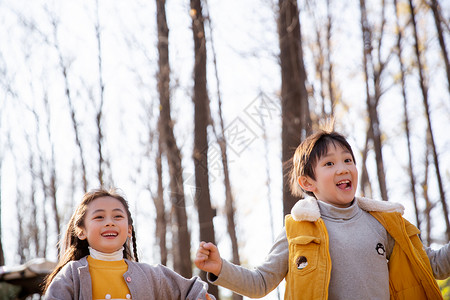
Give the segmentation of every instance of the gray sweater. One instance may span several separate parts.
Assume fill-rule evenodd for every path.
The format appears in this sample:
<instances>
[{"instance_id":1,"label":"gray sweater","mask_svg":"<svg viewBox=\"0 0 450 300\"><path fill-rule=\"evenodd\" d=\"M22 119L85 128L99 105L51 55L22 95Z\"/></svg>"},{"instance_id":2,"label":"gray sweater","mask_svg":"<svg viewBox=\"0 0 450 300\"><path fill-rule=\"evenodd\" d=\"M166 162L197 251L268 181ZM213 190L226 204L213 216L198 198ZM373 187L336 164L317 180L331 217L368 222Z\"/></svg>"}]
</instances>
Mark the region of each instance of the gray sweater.
<instances>
[{"instance_id":1,"label":"gray sweater","mask_svg":"<svg viewBox=\"0 0 450 300\"><path fill-rule=\"evenodd\" d=\"M147 264L124 260L128 265L128 270L123 275L131 294L132 298L136 300L151 299L204 299L207 292L208 285L197 277L187 279L170 269L161 265L151 266ZM72 299L87 300L92 299L92 286L88 263L86 257L76 261L69 262L57 275L53 280L44 296L45 300L54 300L58 299L65 300ZM215 299L211 294L211 299Z\"/></svg>"},{"instance_id":2,"label":"gray sweater","mask_svg":"<svg viewBox=\"0 0 450 300\"><path fill-rule=\"evenodd\" d=\"M386 231L382 225L366 211L360 208L357 200L348 208L337 208L322 202L317 201L320 214L326 225L329 234L332 268L329 289L329 299L389 299L389 277L387 263L395 242ZM222 270L218 277L208 273L208 281L252 298L259 298L266 295L278 286L288 272L289 249L285 231L284 229L275 242L263 264L252 270L235 265L223 259ZM426 249L435 277L440 279L450 276L450 244L447 245L438 250Z\"/></svg>"}]
</instances>

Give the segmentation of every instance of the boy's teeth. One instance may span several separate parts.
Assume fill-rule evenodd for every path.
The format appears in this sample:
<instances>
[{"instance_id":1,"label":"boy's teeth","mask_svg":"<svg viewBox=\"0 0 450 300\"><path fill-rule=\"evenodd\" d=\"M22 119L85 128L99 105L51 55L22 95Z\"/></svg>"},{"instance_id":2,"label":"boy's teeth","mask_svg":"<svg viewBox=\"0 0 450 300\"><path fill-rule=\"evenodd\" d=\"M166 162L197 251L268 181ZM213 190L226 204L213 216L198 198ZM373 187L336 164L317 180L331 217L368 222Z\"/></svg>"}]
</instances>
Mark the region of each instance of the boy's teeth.
<instances>
[{"instance_id":1,"label":"boy's teeth","mask_svg":"<svg viewBox=\"0 0 450 300\"><path fill-rule=\"evenodd\" d=\"M350 187L350 181L348 180L344 180L339 182L335 185L342 189L344 189Z\"/></svg>"}]
</instances>

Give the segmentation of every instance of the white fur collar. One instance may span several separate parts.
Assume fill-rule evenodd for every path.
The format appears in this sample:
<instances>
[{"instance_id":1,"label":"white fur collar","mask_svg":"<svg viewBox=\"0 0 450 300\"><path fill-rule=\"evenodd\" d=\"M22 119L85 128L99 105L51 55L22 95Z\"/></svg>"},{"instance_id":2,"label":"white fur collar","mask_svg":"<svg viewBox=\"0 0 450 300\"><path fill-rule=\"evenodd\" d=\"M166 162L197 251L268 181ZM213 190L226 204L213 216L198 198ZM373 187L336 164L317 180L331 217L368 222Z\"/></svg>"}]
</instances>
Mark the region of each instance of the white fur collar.
<instances>
[{"instance_id":1,"label":"white fur collar","mask_svg":"<svg viewBox=\"0 0 450 300\"><path fill-rule=\"evenodd\" d=\"M291 214L294 220L299 221L307 221L314 222L320 218L320 211L319 206L316 199L312 197L308 197L298 201L291 210ZM372 211L383 212L399 212L403 215L404 209L403 205L396 203L385 201L381 201L373 200L368 198L360 197L355 197L357 203L360 208L368 212Z\"/></svg>"}]
</instances>

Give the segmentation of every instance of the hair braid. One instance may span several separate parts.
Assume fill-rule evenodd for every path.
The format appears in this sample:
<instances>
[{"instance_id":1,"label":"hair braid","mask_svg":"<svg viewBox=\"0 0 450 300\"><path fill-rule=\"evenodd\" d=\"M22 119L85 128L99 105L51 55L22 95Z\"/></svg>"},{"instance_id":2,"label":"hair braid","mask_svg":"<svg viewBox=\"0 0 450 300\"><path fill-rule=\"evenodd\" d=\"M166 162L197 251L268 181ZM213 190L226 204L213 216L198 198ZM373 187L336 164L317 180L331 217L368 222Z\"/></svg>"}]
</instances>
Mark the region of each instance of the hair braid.
<instances>
[{"instance_id":1,"label":"hair braid","mask_svg":"<svg viewBox=\"0 0 450 300\"><path fill-rule=\"evenodd\" d=\"M58 243L60 252L59 256L59 260L57 265L51 274L46 277L45 283L43 291L44 293L50 285L52 281L59 272L68 262L81 259L83 257L89 255L88 244L87 240L80 240L78 236L80 228L84 227L84 220L88 206L91 202L100 197L111 197L116 199L122 203L126 211L128 219L128 225L132 226L133 255L131 251L128 238L125 243L123 252L124 258L132 260L134 255L135 261L138 261L137 251L136 238L133 226L133 220L129 209L129 205L126 199L121 195L117 189L113 188L107 190L100 188L102 189L96 189L86 193L70 219L65 233L63 237Z\"/></svg>"},{"instance_id":2,"label":"hair braid","mask_svg":"<svg viewBox=\"0 0 450 300\"><path fill-rule=\"evenodd\" d=\"M132 229L132 235L133 251L133 255L136 262L140 261L138 260L137 245L136 240L136 236L135 231L133 226Z\"/></svg>"}]
</instances>

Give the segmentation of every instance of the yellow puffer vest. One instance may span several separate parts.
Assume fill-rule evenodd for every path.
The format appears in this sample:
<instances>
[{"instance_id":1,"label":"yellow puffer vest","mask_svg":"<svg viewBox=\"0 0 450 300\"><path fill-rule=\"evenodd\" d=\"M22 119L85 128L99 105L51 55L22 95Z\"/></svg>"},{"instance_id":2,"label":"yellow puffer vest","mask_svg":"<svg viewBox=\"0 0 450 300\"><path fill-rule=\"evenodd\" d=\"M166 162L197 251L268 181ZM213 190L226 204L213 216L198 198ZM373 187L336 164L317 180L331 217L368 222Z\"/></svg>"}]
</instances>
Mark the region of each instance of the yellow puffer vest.
<instances>
[{"instance_id":1,"label":"yellow puffer vest","mask_svg":"<svg viewBox=\"0 0 450 300\"><path fill-rule=\"evenodd\" d=\"M289 263L288 272L286 276L285 299L328 299L328 287L330 279L331 269L331 260L328 247L328 234L323 220L319 218L316 222L303 221L299 222L294 220L291 215L287 215L285 219L285 223L287 238L289 245ZM300 268L297 266L303 264Z\"/></svg>"},{"instance_id":2,"label":"yellow puffer vest","mask_svg":"<svg viewBox=\"0 0 450 300\"><path fill-rule=\"evenodd\" d=\"M287 215L285 219L286 232L289 245L289 266L286 278L285 299L327 299L330 276L332 266L329 252L328 235L324 222L320 217L307 220L297 220L291 215ZM419 300L426 299L442 299L442 295L433 274L428 257L418 236L420 232L416 227L403 218L399 212L383 212L369 211L373 216L383 225L396 242L388 264L389 270L390 291L391 299Z\"/></svg>"}]
</instances>

